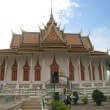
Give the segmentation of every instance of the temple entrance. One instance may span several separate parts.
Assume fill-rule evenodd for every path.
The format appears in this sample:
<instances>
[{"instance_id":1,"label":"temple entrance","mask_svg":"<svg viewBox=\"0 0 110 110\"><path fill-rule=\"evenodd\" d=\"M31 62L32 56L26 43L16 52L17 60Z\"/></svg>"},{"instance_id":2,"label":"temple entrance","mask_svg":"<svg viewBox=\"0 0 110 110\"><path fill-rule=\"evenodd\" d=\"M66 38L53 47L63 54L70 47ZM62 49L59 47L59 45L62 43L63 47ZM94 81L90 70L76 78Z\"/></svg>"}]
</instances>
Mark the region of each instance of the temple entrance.
<instances>
[{"instance_id":1,"label":"temple entrance","mask_svg":"<svg viewBox=\"0 0 110 110\"><path fill-rule=\"evenodd\" d=\"M59 83L59 66L56 62L55 55L53 61L53 62L50 66L50 74L51 72L50 79L51 83Z\"/></svg>"},{"instance_id":2,"label":"temple entrance","mask_svg":"<svg viewBox=\"0 0 110 110\"><path fill-rule=\"evenodd\" d=\"M51 83L59 83L59 77L58 72L53 72L52 75Z\"/></svg>"}]
</instances>

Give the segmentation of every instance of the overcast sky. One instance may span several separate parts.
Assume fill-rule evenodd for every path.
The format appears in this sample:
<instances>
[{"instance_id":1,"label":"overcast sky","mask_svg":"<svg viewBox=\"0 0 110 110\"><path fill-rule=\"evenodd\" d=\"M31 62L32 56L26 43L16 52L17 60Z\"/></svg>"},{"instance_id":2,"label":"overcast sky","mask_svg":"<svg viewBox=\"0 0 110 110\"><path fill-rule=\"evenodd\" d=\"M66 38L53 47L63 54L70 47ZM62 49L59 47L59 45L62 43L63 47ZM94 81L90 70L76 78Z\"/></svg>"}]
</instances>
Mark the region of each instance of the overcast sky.
<instances>
[{"instance_id":1,"label":"overcast sky","mask_svg":"<svg viewBox=\"0 0 110 110\"><path fill-rule=\"evenodd\" d=\"M69 32L74 33L80 32L82 29L82 35L88 35L90 31L90 38L96 50L99 50L106 51L108 47L110 50L110 11L109 13L110 7L110 0L53 0L53 14L56 21L59 25L61 22L61 28L65 28L65 32ZM21 28L26 31L38 31L38 25L43 28L43 23L45 26L48 21L50 16L51 6L51 0L0 0L0 49L9 48L12 36L11 30L16 33L21 33Z\"/></svg>"}]
</instances>

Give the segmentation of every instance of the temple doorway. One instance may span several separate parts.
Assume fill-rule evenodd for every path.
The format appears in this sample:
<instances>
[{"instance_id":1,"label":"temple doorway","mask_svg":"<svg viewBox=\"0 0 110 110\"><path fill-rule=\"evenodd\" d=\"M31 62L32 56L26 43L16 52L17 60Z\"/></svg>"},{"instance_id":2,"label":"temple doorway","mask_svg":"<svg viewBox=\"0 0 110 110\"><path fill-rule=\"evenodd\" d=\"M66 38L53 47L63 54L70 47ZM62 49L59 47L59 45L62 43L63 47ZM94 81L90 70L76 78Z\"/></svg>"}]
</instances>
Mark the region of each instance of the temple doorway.
<instances>
[{"instance_id":1,"label":"temple doorway","mask_svg":"<svg viewBox=\"0 0 110 110\"><path fill-rule=\"evenodd\" d=\"M59 66L56 61L55 56L54 57L53 62L50 66L50 74L51 72L50 79L51 83L59 83Z\"/></svg>"},{"instance_id":2,"label":"temple doorway","mask_svg":"<svg viewBox=\"0 0 110 110\"><path fill-rule=\"evenodd\" d=\"M59 77L58 72L54 72L53 71L52 76L51 82L54 83L59 83Z\"/></svg>"}]
</instances>

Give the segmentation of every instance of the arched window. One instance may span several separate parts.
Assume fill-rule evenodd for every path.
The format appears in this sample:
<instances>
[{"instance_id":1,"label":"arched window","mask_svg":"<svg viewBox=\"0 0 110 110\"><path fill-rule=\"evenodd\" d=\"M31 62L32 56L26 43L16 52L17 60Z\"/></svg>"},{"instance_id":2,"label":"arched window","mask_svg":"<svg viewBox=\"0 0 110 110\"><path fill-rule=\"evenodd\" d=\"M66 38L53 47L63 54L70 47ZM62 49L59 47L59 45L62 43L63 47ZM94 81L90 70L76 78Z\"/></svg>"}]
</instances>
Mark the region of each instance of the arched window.
<instances>
[{"instance_id":1,"label":"arched window","mask_svg":"<svg viewBox=\"0 0 110 110\"><path fill-rule=\"evenodd\" d=\"M80 63L81 75L81 80L84 81L85 79L84 67L81 60L80 59Z\"/></svg>"},{"instance_id":2,"label":"arched window","mask_svg":"<svg viewBox=\"0 0 110 110\"><path fill-rule=\"evenodd\" d=\"M26 62L23 69L24 69L23 78L24 81L29 81L29 79L30 67L27 61L27 60L26 58Z\"/></svg>"},{"instance_id":3,"label":"arched window","mask_svg":"<svg viewBox=\"0 0 110 110\"><path fill-rule=\"evenodd\" d=\"M92 77L94 81L95 79L95 68L91 62L91 66L90 68L90 64L88 68L89 72L89 79L92 80ZM92 76L91 77L91 72L92 72ZM92 68L92 71L91 70Z\"/></svg>"},{"instance_id":4,"label":"arched window","mask_svg":"<svg viewBox=\"0 0 110 110\"><path fill-rule=\"evenodd\" d=\"M17 81L17 72L18 66L17 65L16 58L12 67L12 81Z\"/></svg>"},{"instance_id":5,"label":"arched window","mask_svg":"<svg viewBox=\"0 0 110 110\"><path fill-rule=\"evenodd\" d=\"M74 79L74 68L72 64L71 60L70 58L69 69L69 79L73 81Z\"/></svg>"},{"instance_id":6,"label":"arched window","mask_svg":"<svg viewBox=\"0 0 110 110\"><path fill-rule=\"evenodd\" d=\"M50 66L50 70L51 76L50 81L51 79L51 83L58 83L59 81L59 66L56 62L55 55L53 61L53 62Z\"/></svg>"},{"instance_id":7,"label":"arched window","mask_svg":"<svg viewBox=\"0 0 110 110\"><path fill-rule=\"evenodd\" d=\"M99 62L98 71L99 69L99 80L102 80L102 71L101 66L101 62Z\"/></svg>"},{"instance_id":8,"label":"arched window","mask_svg":"<svg viewBox=\"0 0 110 110\"><path fill-rule=\"evenodd\" d=\"M0 80L3 81L4 80L5 68L5 60L4 60L2 65L0 67Z\"/></svg>"},{"instance_id":9,"label":"arched window","mask_svg":"<svg viewBox=\"0 0 110 110\"><path fill-rule=\"evenodd\" d=\"M41 67L39 63L39 60L37 60L37 63L35 67L35 81L40 81L41 79Z\"/></svg>"}]
</instances>

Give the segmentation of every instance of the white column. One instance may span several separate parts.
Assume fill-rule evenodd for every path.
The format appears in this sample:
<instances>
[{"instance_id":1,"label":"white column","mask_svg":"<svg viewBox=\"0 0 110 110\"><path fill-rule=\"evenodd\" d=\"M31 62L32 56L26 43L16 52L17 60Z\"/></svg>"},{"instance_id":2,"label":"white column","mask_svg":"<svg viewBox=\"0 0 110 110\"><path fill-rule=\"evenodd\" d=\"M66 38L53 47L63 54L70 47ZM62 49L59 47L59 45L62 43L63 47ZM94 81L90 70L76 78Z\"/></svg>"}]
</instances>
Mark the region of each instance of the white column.
<instances>
[{"instance_id":1,"label":"white column","mask_svg":"<svg viewBox=\"0 0 110 110\"><path fill-rule=\"evenodd\" d=\"M45 67L45 53L43 53L43 64L41 65L43 65L41 73L43 74L43 83L42 88L45 89L45 71L44 73L45 69L44 71ZM42 76L42 75L41 74L41 76ZM41 79L42 81L42 78Z\"/></svg>"},{"instance_id":2,"label":"white column","mask_svg":"<svg viewBox=\"0 0 110 110\"><path fill-rule=\"evenodd\" d=\"M78 69L79 81L80 86L82 86L81 83L81 73L80 60L80 55L78 55Z\"/></svg>"},{"instance_id":3,"label":"white column","mask_svg":"<svg viewBox=\"0 0 110 110\"><path fill-rule=\"evenodd\" d=\"M32 89L32 84L33 72L33 67L32 69L33 65L33 54L31 54L31 58L30 71L30 77L29 75L30 83L30 89Z\"/></svg>"},{"instance_id":4,"label":"white column","mask_svg":"<svg viewBox=\"0 0 110 110\"><path fill-rule=\"evenodd\" d=\"M91 81L93 81L93 76L92 65L92 59L90 59L90 67L91 77Z\"/></svg>"},{"instance_id":5,"label":"white column","mask_svg":"<svg viewBox=\"0 0 110 110\"><path fill-rule=\"evenodd\" d=\"M67 76L69 76L69 54L67 52Z\"/></svg>"},{"instance_id":6,"label":"white column","mask_svg":"<svg viewBox=\"0 0 110 110\"><path fill-rule=\"evenodd\" d=\"M8 64L7 66L8 56L6 56L5 59L5 74L4 77L5 75L4 79L6 85L7 82L7 72Z\"/></svg>"},{"instance_id":7,"label":"white column","mask_svg":"<svg viewBox=\"0 0 110 110\"><path fill-rule=\"evenodd\" d=\"M103 60L101 58L101 69L102 79L103 82L104 78L104 74L103 67L103 63L102 65Z\"/></svg>"},{"instance_id":8,"label":"white column","mask_svg":"<svg viewBox=\"0 0 110 110\"><path fill-rule=\"evenodd\" d=\"M20 80L19 82L20 76L20 57L19 55L17 62L18 66L17 71L17 83L16 88L19 89L19 84Z\"/></svg>"}]
</instances>

